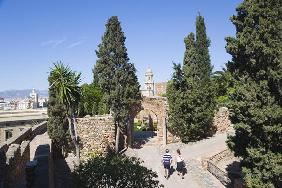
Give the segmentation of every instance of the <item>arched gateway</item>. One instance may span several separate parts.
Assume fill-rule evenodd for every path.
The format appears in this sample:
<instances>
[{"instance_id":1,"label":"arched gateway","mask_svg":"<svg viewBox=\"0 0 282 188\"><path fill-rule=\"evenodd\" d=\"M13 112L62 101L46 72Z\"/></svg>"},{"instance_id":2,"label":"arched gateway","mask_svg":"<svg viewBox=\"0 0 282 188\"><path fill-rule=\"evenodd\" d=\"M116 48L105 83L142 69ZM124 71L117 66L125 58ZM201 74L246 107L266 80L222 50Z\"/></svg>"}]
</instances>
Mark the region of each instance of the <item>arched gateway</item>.
<instances>
[{"instance_id":1,"label":"arched gateway","mask_svg":"<svg viewBox=\"0 0 282 188\"><path fill-rule=\"evenodd\" d=\"M158 123L157 124L157 128L156 133L157 131L157 137L160 142L160 143L165 144L167 143L167 125L166 127L167 121L167 113L168 107L167 102L167 98L163 97L143 97L141 103L141 108L133 110L131 115L132 119L131 124L129 127L128 134L128 139L131 146L134 139L133 132L134 132L133 128L134 122L134 118L138 113L142 111L146 111L154 115L153 116L154 122Z\"/></svg>"}]
</instances>

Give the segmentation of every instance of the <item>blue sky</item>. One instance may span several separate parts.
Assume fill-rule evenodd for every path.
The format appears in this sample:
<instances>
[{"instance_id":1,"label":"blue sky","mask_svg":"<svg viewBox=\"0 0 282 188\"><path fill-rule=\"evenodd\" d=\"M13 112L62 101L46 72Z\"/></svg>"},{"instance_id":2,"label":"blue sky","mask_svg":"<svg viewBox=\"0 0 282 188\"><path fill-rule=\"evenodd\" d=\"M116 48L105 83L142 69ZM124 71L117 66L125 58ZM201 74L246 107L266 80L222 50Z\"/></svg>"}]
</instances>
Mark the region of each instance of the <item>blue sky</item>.
<instances>
[{"instance_id":1,"label":"blue sky","mask_svg":"<svg viewBox=\"0 0 282 188\"><path fill-rule=\"evenodd\" d=\"M82 72L82 82L90 83L92 79L92 69L96 61L95 51L105 30L105 24L110 16L118 16L126 37L126 44L130 61L136 65L139 82L143 84L145 70L149 67L153 69L155 82L166 81L171 78L172 71L172 61L182 63L185 49L183 39L190 32L195 32L195 18L199 12L204 16L208 35L211 41L210 54L214 70L220 70L231 57L225 50L225 36L235 36L235 29L229 19L235 13L235 9L241 0L228 1L224 0L138 0L106 0L101 1L89 0L14 0L0 0L0 73L0 90L33 88L40 89L48 89L47 77L53 63L60 60L67 64L74 70Z\"/></svg>"}]
</instances>

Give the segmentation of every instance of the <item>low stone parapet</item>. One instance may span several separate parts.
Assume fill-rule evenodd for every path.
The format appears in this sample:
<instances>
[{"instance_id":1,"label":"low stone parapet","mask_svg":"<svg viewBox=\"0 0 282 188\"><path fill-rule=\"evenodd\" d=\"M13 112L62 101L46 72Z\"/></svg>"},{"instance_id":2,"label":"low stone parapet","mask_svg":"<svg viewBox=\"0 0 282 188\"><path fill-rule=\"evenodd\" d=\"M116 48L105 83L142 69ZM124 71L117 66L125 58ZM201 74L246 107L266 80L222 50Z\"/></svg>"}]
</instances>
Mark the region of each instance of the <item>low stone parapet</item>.
<instances>
[{"instance_id":1,"label":"low stone parapet","mask_svg":"<svg viewBox=\"0 0 282 188\"><path fill-rule=\"evenodd\" d=\"M44 130L46 131L47 123L48 122L44 122L37 125L33 128L24 129L20 134L16 135L9 139L5 142L0 145L0 188L21 187L25 187L26 184L25 179L25 167L26 163L30 160L30 142L35 136L39 134Z\"/></svg>"},{"instance_id":2,"label":"low stone parapet","mask_svg":"<svg viewBox=\"0 0 282 188\"><path fill-rule=\"evenodd\" d=\"M220 167L219 163L224 160L228 160L227 161L234 158L234 154L228 149L226 149L210 157L206 157L201 159L202 167L207 170L213 175L224 185L229 187L230 186L238 188L242 188L244 187L243 182L241 178L239 173L224 169L220 168Z\"/></svg>"}]
</instances>

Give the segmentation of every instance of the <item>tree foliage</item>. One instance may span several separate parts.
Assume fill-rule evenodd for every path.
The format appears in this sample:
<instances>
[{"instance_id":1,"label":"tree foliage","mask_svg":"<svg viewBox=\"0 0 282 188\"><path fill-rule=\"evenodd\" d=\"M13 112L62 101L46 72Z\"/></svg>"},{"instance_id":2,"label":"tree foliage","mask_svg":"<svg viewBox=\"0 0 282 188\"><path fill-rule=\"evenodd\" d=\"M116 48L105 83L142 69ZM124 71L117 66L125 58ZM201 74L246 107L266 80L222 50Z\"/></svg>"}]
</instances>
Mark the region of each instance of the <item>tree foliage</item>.
<instances>
[{"instance_id":1,"label":"tree foliage","mask_svg":"<svg viewBox=\"0 0 282 188\"><path fill-rule=\"evenodd\" d=\"M74 174L75 186L81 188L104 187L127 188L155 188L160 187L157 178L157 173L141 165L140 159L135 158L131 158L124 155L119 155L111 154L104 157L98 156L91 158L86 162L82 164L75 169Z\"/></svg>"},{"instance_id":2,"label":"tree foliage","mask_svg":"<svg viewBox=\"0 0 282 188\"><path fill-rule=\"evenodd\" d=\"M77 108L79 102L80 96L80 89L79 85L80 79L81 74L71 70L68 66L66 66L61 62L59 62L54 64L54 68L52 68L50 74L49 79L50 77L50 88L54 91L57 98L60 103L66 107L67 113L74 113Z\"/></svg>"},{"instance_id":3,"label":"tree foliage","mask_svg":"<svg viewBox=\"0 0 282 188\"><path fill-rule=\"evenodd\" d=\"M172 79L168 85L167 94L169 106L169 129L175 134L179 136L183 142L198 140L213 133L212 121L215 107L214 99L210 77L211 73L211 69L209 53L208 49L210 42L206 35L206 30L203 17L199 15L196 20L196 41L194 33L190 33L184 40L186 49L184 56L183 66L174 64L174 73Z\"/></svg>"},{"instance_id":4,"label":"tree foliage","mask_svg":"<svg viewBox=\"0 0 282 188\"><path fill-rule=\"evenodd\" d=\"M223 106L227 107L230 103L230 95L234 93L233 81L233 78L231 74L228 70L224 69L221 71L217 71L212 74L211 79L213 88L215 95L215 101L218 107L222 107Z\"/></svg>"},{"instance_id":5,"label":"tree foliage","mask_svg":"<svg viewBox=\"0 0 282 188\"><path fill-rule=\"evenodd\" d=\"M212 72L212 67L210 61L209 49L208 49L210 45L210 41L207 36L205 24L203 16L202 16L199 14L196 19L196 39L195 44L197 52L197 59L198 57L197 63L199 64L198 69L199 69L200 79L208 79L208 81L210 77Z\"/></svg>"},{"instance_id":6,"label":"tree foliage","mask_svg":"<svg viewBox=\"0 0 282 188\"><path fill-rule=\"evenodd\" d=\"M105 114L107 113L107 109L106 109L102 99L103 95L103 93L101 89L98 85L94 83L88 84L84 83L86 84L81 85L81 99L79 104L78 113L80 117L82 117L86 115L91 115Z\"/></svg>"},{"instance_id":7,"label":"tree foliage","mask_svg":"<svg viewBox=\"0 0 282 188\"><path fill-rule=\"evenodd\" d=\"M76 122L75 117L77 110L79 102L80 96L80 89L79 85L80 79L80 73L75 73L77 72L73 71L67 66L60 62L54 64L54 68L52 68L49 77L49 85L50 83L49 89L54 95L56 99L56 102L64 108L64 112L65 112L62 117L66 118L68 122L68 124L69 134L74 145L76 150L77 162L79 162L79 148L76 131ZM64 126L62 125L56 125L59 126Z\"/></svg>"},{"instance_id":8,"label":"tree foliage","mask_svg":"<svg viewBox=\"0 0 282 188\"><path fill-rule=\"evenodd\" d=\"M234 151L236 155L243 157L243 171L246 183L248 187L282 187L282 181L282 101L282 33L282 2L278 0L246 0L236 8L237 14L230 19L236 28L236 37L227 37L227 52L232 55L232 61L228 63L228 69L231 73L234 79L233 83L235 91L230 96L232 102L230 106L232 110L231 120L234 125L235 131L235 135L228 138L228 146Z\"/></svg>"},{"instance_id":9,"label":"tree foliage","mask_svg":"<svg viewBox=\"0 0 282 188\"><path fill-rule=\"evenodd\" d=\"M52 139L53 146L54 151L53 153L55 158L60 157L62 157L63 151L67 152L69 147L70 141L70 137L68 131L68 122L66 116L66 110L63 105L59 103L54 91L52 88L49 88L48 112L48 116L47 129L50 139ZM49 76L49 85L51 85L52 80L51 80Z\"/></svg>"},{"instance_id":10,"label":"tree foliage","mask_svg":"<svg viewBox=\"0 0 282 188\"><path fill-rule=\"evenodd\" d=\"M108 107L113 113L117 130L116 141L116 150L118 150L119 138L121 133L126 134L127 129L129 125L130 115L133 106L138 105L141 99L141 95L139 90L140 86L136 74L136 70L133 64L129 62L126 46L125 48L125 37L118 19L115 15L108 20L108 22L106 25L106 30L102 38L101 45L100 43L96 52L98 59L95 66L93 71L94 75L94 81L98 83L104 93L103 99L104 98Z\"/></svg>"}]
</instances>

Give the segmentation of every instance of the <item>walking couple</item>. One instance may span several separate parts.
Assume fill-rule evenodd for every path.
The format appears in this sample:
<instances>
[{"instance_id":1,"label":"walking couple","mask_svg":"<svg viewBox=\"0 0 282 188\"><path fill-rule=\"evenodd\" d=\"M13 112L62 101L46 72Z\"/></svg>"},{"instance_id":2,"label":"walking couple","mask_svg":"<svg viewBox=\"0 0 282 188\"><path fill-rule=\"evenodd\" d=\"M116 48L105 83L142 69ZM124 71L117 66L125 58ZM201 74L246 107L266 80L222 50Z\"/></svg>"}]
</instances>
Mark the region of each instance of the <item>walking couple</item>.
<instances>
[{"instance_id":1,"label":"walking couple","mask_svg":"<svg viewBox=\"0 0 282 188\"><path fill-rule=\"evenodd\" d=\"M165 173L165 178L169 179L171 166L173 160L172 159L172 155L170 154L168 149L166 149L164 156L163 154L162 162L164 167ZM182 179L184 179L185 168L185 164L184 159L181 155L181 153L179 149L177 149L176 163L176 167L177 173L179 176L181 173Z\"/></svg>"}]
</instances>

